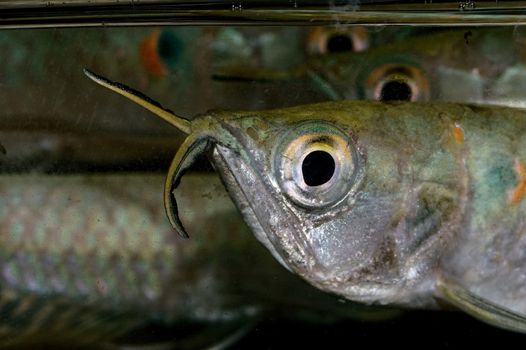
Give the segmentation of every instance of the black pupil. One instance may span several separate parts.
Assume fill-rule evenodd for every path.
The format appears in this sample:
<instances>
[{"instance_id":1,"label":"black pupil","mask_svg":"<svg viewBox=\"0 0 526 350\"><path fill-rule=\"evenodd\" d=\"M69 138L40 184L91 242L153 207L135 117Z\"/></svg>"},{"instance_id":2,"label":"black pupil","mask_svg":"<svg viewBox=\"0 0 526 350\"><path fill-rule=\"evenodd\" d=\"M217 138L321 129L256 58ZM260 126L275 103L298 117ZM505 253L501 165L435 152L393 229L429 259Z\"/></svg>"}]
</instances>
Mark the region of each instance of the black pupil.
<instances>
[{"instance_id":1,"label":"black pupil","mask_svg":"<svg viewBox=\"0 0 526 350\"><path fill-rule=\"evenodd\" d=\"M305 183L309 186L319 186L324 184L328 182L332 177L334 173L335 169L335 162L332 156L328 153L324 151L317 150L310 153L304 158L302 165L302 170L303 176Z\"/></svg>"},{"instance_id":2,"label":"black pupil","mask_svg":"<svg viewBox=\"0 0 526 350\"><path fill-rule=\"evenodd\" d=\"M329 38L329 39L327 43L327 50L332 53L335 52L344 52L353 51L353 43L350 37L349 37L345 35L334 35Z\"/></svg>"},{"instance_id":3,"label":"black pupil","mask_svg":"<svg viewBox=\"0 0 526 350\"><path fill-rule=\"evenodd\" d=\"M381 101L410 101L412 97L412 93L411 88L406 82L402 81L393 80L388 82L382 87L381 94Z\"/></svg>"}]
</instances>

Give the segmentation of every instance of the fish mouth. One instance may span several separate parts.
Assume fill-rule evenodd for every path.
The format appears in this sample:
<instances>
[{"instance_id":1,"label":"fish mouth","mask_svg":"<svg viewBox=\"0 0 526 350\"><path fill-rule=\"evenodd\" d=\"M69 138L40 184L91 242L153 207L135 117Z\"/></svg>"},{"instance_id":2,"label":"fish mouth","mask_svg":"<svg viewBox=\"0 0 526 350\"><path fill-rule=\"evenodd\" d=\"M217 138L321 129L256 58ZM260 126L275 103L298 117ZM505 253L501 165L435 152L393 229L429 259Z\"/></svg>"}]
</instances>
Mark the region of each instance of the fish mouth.
<instances>
[{"instance_id":1,"label":"fish mouth","mask_svg":"<svg viewBox=\"0 0 526 350\"><path fill-rule=\"evenodd\" d=\"M262 224L247 195L244 191L239 179L235 174L227 159L233 160L237 163L243 163L231 155L232 151L227 148L220 145L215 145L212 150L211 154L213 162L224 184L227 189L238 189L236 190L229 190L228 193L242 214L245 221L251 229L254 235L271 253L276 260L290 271L293 271L284 258L282 253L277 250L268 237ZM240 164L245 171L247 169L246 165Z\"/></svg>"},{"instance_id":2,"label":"fish mouth","mask_svg":"<svg viewBox=\"0 0 526 350\"><path fill-rule=\"evenodd\" d=\"M253 164L248 151L232 130L215 118L207 118L207 128L199 128L189 135L174 157L166 178L164 196L166 214L175 230L183 237L189 237L179 217L176 199L173 193L179 184L185 172L196 160L203 153L207 154L214 167L220 176L230 196L242 214L243 218L255 236L271 253L278 262L286 268L303 276L312 273L318 265L316 257L306 238L306 227L295 213L277 197L268 183Z\"/></svg>"},{"instance_id":3,"label":"fish mouth","mask_svg":"<svg viewBox=\"0 0 526 350\"><path fill-rule=\"evenodd\" d=\"M320 266L307 238L307 228L301 219L283 201L278 200L279 193L274 193L272 187L257 168L251 164L251 158L244 154L239 154L236 150L219 143L212 148L212 160L229 194L243 215L244 220L248 224L256 238L262 243L283 266L303 277L316 275Z\"/></svg>"}]
</instances>

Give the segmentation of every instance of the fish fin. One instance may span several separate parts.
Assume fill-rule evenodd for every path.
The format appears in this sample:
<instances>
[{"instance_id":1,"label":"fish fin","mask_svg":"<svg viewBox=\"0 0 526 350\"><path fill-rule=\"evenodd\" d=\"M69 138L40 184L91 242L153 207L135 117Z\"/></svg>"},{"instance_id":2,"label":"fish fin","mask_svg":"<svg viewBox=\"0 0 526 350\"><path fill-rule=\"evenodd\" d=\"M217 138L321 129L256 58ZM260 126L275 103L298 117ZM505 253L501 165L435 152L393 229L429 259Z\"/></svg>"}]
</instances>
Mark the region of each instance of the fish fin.
<instances>
[{"instance_id":1,"label":"fish fin","mask_svg":"<svg viewBox=\"0 0 526 350\"><path fill-rule=\"evenodd\" d=\"M526 317L513 311L498 305L484 298L478 296L461 286L448 280L440 279L438 285L439 290L444 298L455 306L476 318L492 325L517 332L526 333Z\"/></svg>"},{"instance_id":2,"label":"fish fin","mask_svg":"<svg viewBox=\"0 0 526 350\"><path fill-rule=\"evenodd\" d=\"M234 67L222 67L216 70L212 75L212 79L219 81L237 81L241 82L248 81L266 82L290 80L300 77L302 74L298 72L289 70L281 70L265 68L245 66L240 67L236 66Z\"/></svg>"},{"instance_id":3,"label":"fish fin","mask_svg":"<svg viewBox=\"0 0 526 350\"><path fill-rule=\"evenodd\" d=\"M255 67L224 67L212 74L213 79L219 81L253 82L251 81L262 82L285 81L306 77L314 84L316 88L333 101L336 101L344 99L342 95L328 82L319 75L310 69L279 70Z\"/></svg>"},{"instance_id":4,"label":"fish fin","mask_svg":"<svg viewBox=\"0 0 526 350\"><path fill-rule=\"evenodd\" d=\"M166 214L173 228L184 238L189 238L189 237L178 215L177 203L173 192L179 184L184 173L194 162L197 157L205 151L208 146L208 139L198 134L191 134L180 147L173 160L169 168L165 182L164 195L164 202Z\"/></svg>"},{"instance_id":5,"label":"fish fin","mask_svg":"<svg viewBox=\"0 0 526 350\"><path fill-rule=\"evenodd\" d=\"M184 118L176 115L171 111L162 107L159 103L138 91L131 88L123 84L111 81L94 73L87 69L84 69L84 74L96 83L113 91L129 99L155 114L188 135L191 133L191 122Z\"/></svg>"}]
</instances>

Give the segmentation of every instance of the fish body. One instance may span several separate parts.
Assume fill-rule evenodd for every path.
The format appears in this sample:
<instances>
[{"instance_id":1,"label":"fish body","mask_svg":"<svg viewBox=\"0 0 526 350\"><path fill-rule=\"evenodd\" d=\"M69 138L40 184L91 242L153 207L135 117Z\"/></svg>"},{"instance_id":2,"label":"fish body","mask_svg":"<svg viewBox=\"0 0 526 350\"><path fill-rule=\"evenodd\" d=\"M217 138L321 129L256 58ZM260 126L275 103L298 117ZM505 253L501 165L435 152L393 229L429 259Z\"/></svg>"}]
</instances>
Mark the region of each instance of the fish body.
<instances>
[{"instance_id":1,"label":"fish body","mask_svg":"<svg viewBox=\"0 0 526 350\"><path fill-rule=\"evenodd\" d=\"M465 27L460 29L445 29L428 28L408 34L401 30L399 34L390 40L372 45L365 50L341 52L325 52L321 54L309 56L304 63L286 70L269 71L231 66L218 71L217 75L235 77L251 81L302 81L303 85L319 92L307 102L349 99L417 101L439 101L502 105L514 107L524 107L522 82L525 75L524 62L525 55L524 34L520 29L498 28ZM296 99L295 104L303 104Z\"/></svg>"},{"instance_id":2,"label":"fish body","mask_svg":"<svg viewBox=\"0 0 526 350\"><path fill-rule=\"evenodd\" d=\"M479 318L502 327L520 331L525 331L526 301L523 274L524 269L526 193L526 114L519 109L439 103L386 103L362 101L345 101L258 112L216 112L188 121L147 100L142 100L130 89L87 72L94 81L137 102L189 135L176 155L169 170L165 187L165 207L172 226L186 236L186 231L177 213L178 207L173 192L185 171L199 154L207 151L227 188L254 234L281 264L320 289L363 303L399 305L408 307L437 308L440 300L451 303Z\"/></svg>"},{"instance_id":3,"label":"fish body","mask_svg":"<svg viewBox=\"0 0 526 350\"><path fill-rule=\"evenodd\" d=\"M240 207L250 206L243 213L255 234L282 264L319 288L360 302L403 305L413 307L437 307L437 299L443 298L488 321L517 330L524 330L524 322L501 319L487 308L502 309L523 317L526 313L523 279L526 205L524 199L524 164L526 160L525 115L522 111L442 104L409 104L389 105L342 102L337 104L316 105L252 116L243 115L243 120L220 117L240 148L217 145L214 150L214 162L224 176L229 191ZM332 176L320 185L305 185L305 157L315 151L325 152L333 158L335 166ZM258 132L256 140L245 131L251 117L269 122L270 133ZM458 300L450 296L461 291L472 297Z\"/></svg>"},{"instance_id":4,"label":"fish body","mask_svg":"<svg viewBox=\"0 0 526 350\"><path fill-rule=\"evenodd\" d=\"M178 193L183 205L182 218L192 231L201 233L199 237L191 241L185 241L176 236L165 218L161 201L163 178L158 174L55 175L26 175L0 177L0 302L0 346L33 343L57 343L73 345L109 343L127 344L127 336L146 328L164 330L165 336L154 338L151 343L168 343L183 348L185 343L204 346L209 342L220 341L219 336L227 337L267 314L279 315L281 307L286 308L288 316L331 321L339 319L389 317L391 313L342 304L332 297L319 292L283 270L251 236L216 176L203 174L188 175ZM247 259L254 262L250 268L246 268ZM221 220L227 220L227 224L216 225ZM264 291L257 286L265 283Z\"/></svg>"},{"instance_id":5,"label":"fish body","mask_svg":"<svg viewBox=\"0 0 526 350\"><path fill-rule=\"evenodd\" d=\"M263 217L263 210L276 221L274 231L268 225L259 236L281 258L289 269L311 270L309 279L319 278L320 286L344 292L346 283L355 278L367 280L370 286L361 290L349 288L347 293L366 302L369 287L390 295L394 300L402 303L414 278L434 276L426 269L439 263L431 257L442 256L441 269L448 264L483 279L482 274L490 272L482 266L477 269L475 257L488 258L481 247L492 250L492 242L508 237L523 237L524 194L525 130L523 113L519 110L443 104L393 104L342 102L251 114L222 115L217 117L234 138L237 149L219 144L213 150L214 161L231 186L230 191L239 202L257 203L265 209L250 205L256 217ZM289 162L295 162L289 166L301 166L301 157L316 151L330 153L336 164L332 176L322 185L306 186L305 167L288 169ZM285 216L298 227L288 234ZM314 143L314 148L291 152L310 142ZM260 203L269 201L278 206L272 211ZM500 251L499 263L511 264ZM332 137L343 137L344 148L337 143ZM294 243L294 251L279 251ZM252 181L252 191L241 185ZM261 132L248 136L250 127ZM336 186L337 192L331 194L329 185ZM453 271L448 268L441 272L448 275ZM475 253L476 242L481 250ZM404 279L403 284L391 290ZM259 198L257 192L266 194ZM245 169L240 172L231 169Z\"/></svg>"},{"instance_id":6,"label":"fish body","mask_svg":"<svg viewBox=\"0 0 526 350\"><path fill-rule=\"evenodd\" d=\"M412 94L408 99L414 101L441 101L471 103L488 103L505 98L501 94L499 82L509 68L519 66L524 58L524 44L510 28L466 28L459 30L431 30L427 35L417 35L362 52L346 54L335 54L311 60L308 69L319 74L346 99L382 99L380 90L388 81L404 81L411 86Z\"/></svg>"}]
</instances>

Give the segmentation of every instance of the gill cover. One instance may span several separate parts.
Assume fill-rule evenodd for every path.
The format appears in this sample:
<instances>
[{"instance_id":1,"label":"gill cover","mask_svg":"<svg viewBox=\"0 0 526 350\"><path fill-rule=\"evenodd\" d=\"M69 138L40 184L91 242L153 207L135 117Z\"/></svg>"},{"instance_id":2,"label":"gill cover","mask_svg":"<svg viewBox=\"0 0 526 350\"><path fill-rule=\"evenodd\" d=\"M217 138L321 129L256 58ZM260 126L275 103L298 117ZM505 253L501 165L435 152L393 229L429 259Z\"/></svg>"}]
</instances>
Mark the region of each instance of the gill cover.
<instances>
[{"instance_id":1,"label":"gill cover","mask_svg":"<svg viewBox=\"0 0 526 350\"><path fill-rule=\"evenodd\" d=\"M164 203L166 214L172 226L182 237L187 238L189 237L178 215L177 202L172 192L177 188L184 173L194 161L199 154L205 152L208 147L210 138L205 132L195 132L192 127L192 122L182 117L178 116L169 110L164 108L158 103L141 93L125 85L111 81L84 68L84 73L92 80L100 85L113 91L129 99L145 108L188 135L176 154L170 166L165 183L164 192Z\"/></svg>"}]
</instances>

